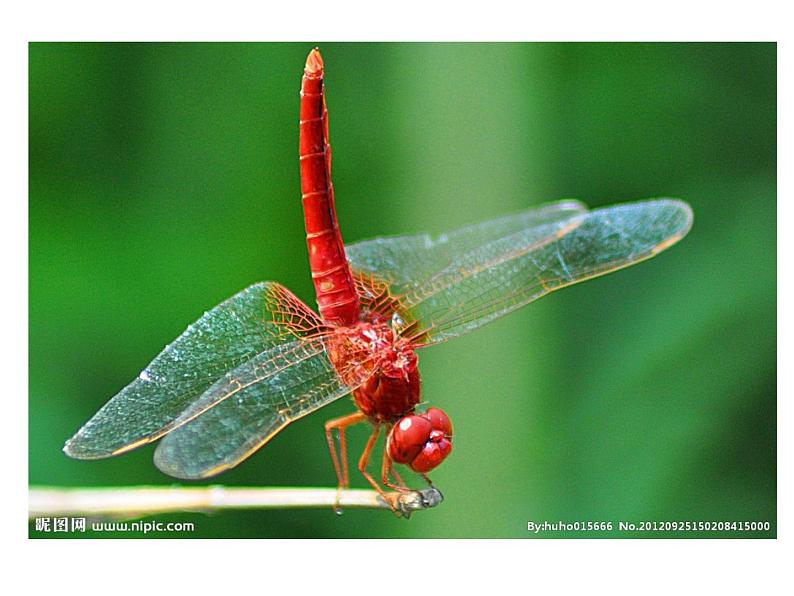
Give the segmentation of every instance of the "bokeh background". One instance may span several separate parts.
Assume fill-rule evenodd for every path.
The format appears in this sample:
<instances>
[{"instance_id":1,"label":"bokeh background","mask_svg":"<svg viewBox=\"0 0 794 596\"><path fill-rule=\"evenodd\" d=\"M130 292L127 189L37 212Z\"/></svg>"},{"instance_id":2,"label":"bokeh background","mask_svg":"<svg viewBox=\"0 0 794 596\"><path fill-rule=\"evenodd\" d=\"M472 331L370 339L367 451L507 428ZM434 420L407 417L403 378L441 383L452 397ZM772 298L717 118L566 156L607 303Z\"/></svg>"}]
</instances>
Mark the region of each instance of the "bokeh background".
<instances>
[{"instance_id":1,"label":"bokeh background","mask_svg":"<svg viewBox=\"0 0 794 596\"><path fill-rule=\"evenodd\" d=\"M160 516L159 521L194 521L197 537L529 537L526 521L645 520L769 521L776 535L776 48L774 44L328 44L323 43L338 212L347 242L385 234L441 231L570 196L596 206L640 198L675 195L689 201L695 212L694 230L679 245L650 262L556 293L478 331L420 353L425 399L449 411L455 426L455 451L432 476L447 500L406 522L381 511L268 511ZM29 474L31 486L172 485L151 463L153 446L100 462L74 461L61 454L63 442L203 311L256 280L278 280L313 304L302 226L297 155L298 92L304 59L312 44L30 44L30 345ZM335 479L322 433L323 420L351 411L351 403L343 399L289 427L254 457L208 484L334 486ZM351 454L361 451L368 430L351 430ZM552 533L539 536L628 536L614 533Z\"/></svg>"}]
</instances>

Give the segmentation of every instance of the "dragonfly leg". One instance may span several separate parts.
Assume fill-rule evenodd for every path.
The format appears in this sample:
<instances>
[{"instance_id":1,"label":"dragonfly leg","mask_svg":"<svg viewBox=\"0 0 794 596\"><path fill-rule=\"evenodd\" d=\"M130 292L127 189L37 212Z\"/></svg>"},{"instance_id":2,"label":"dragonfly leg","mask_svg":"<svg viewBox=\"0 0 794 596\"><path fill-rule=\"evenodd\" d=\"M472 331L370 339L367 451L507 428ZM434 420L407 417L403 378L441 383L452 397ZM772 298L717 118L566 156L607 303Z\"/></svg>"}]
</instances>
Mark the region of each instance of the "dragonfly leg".
<instances>
[{"instance_id":1,"label":"dragonfly leg","mask_svg":"<svg viewBox=\"0 0 794 596\"><path fill-rule=\"evenodd\" d=\"M407 487L395 472L392 466L392 460L387 453L384 453L382 472L382 481L384 485L396 491L388 493L380 486L366 469L373 447L381 431L380 425L376 424L359 461L359 469L362 474L396 515L410 517L410 510L406 511L403 499L404 495L416 492ZM390 470L393 473L401 486L396 485L388 481L388 474Z\"/></svg>"},{"instance_id":2,"label":"dragonfly leg","mask_svg":"<svg viewBox=\"0 0 794 596\"><path fill-rule=\"evenodd\" d=\"M397 483L403 487L407 488L407 486L398 473L396 468L392 465L390 470L392 475L397 482Z\"/></svg>"},{"instance_id":3,"label":"dragonfly leg","mask_svg":"<svg viewBox=\"0 0 794 596\"><path fill-rule=\"evenodd\" d=\"M375 424L373 429L358 463L358 469L374 489L383 496L385 496L384 491L367 470L366 468L373 448L381 430L380 425Z\"/></svg>"},{"instance_id":4,"label":"dragonfly leg","mask_svg":"<svg viewBox=\"0 0 794 596\"><path fill-rule=\"evenodd\" d=\"M393 466L393 462L387 451L385 449L382 458L381 481L383 485L400 492L410 492L410 489L405 484ZM389 474L390 472L398 484L392 483L389 479Z\"/></svg>"},{"instance_id":5,"label":"dragonfly leg","mask_svg":"<svg viewBox=\"0 0 794 596\"><path fill-rule=\"evenodd\" d=\"M349 426L363 421L367 418L359 412L325 422L325 432L328 445L338 482L337 506L342 489L349 486L349 481L348 464L346 450L345 429ZM333 429L337 429L339 437L339 454L338 456L333 437Z\"/></svg>"},{"instance_id":6,"label":"dragonfly leg","mask_svg":"<svg viewBox=\"0 0 794 596\"><path fill-rule=\"evenodd\" d=\"M350 415L328 421L325 425L325 432L332 460L338 480L337 504L334 509L338 510L338 503L342 489L349 485L349 480L346 451L345 429L349 426L366 420L366 416L358 412ZM381 431L381 424L375 424L358 463L358 469L369 483L389 505L392 510L399 514L395 499L395 494L387 494L367 470L367 466L373 449ZM406 492L407 488L391 466L392 462L390 457L385 453L384 463L386 476L390 470L401 485L399 487L388 481L387 475L384 484L401 492ZM332 434L334 429L338 429L340 449L338 456Z\"/></svg>"},{"instance_id":7,"label":"dragonfly leg","mask_svg":"<svg viewBox=\"0 0 794 596\"><path fill-rule=\"evenodd\" d=\"M381 431L381 426L376 424L363 452L358 465L359 470L370 484L380 495L383 500L388 504L392 511L398 515L403 515L398 505L397 493L386 493L383 489L366 469L373 448L378 438Z\"/></svg>"}]
</instances>

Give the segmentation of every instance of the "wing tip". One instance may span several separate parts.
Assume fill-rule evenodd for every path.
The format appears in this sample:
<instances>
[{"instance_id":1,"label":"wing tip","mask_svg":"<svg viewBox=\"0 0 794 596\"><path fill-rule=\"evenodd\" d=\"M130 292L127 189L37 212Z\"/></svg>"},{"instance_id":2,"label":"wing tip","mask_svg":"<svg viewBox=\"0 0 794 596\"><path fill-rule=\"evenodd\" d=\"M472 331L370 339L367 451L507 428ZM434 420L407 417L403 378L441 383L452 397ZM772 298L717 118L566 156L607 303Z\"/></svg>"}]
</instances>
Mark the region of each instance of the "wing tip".
<instances>
[{"instance_id":1,"label":"wing tip","mask_svg":"<svg viewBox=\"0 0 794 596\"><path fill-rule=\"evenodd\" d=\"M149 443L160 437L145 437L115 448L100 449L93 445L91 440L86 438L81 430L65 442L62 448L62 452L70 458L84 460L94 460L107 458L122 454Z\"/></svg>"},{"instance_id":2,"label":"wing tip","mask_svg":"<svg viewBox=\"0 0 794 596\"><path fill-rule=\"evenodd\" d=\"M81 429L65 442L62 448L62 452L67 456L74 459L96 459L97 457L92 450L86 449L86 445L82 440L82 429Z\"/></svg>"},{"instance_id":3,"label":"wing tip","mask_svg":"<svg viewBox=\"0 0 794 596\"><path fill-rule=\"evenodd\" d=\"M73 459L84 460L92 460L101 459L109 457L114 454L110 452L91 449L82 441L79 433L66 441L61 451L67 456Z\"/></svg>"},{"instance_id":4,"label":"wing tip","mask_svg":"<svg viewBox=\"0 0 794 596\"><path fill-rule=\"evenodd\" d=\"M645 259L655 256L676 244L688 234L693 225L694 215L692 208L686 201L673 197L657 197L659 198L644 199L611 205L602 209L606 210L623 207L630 209L637 208L650 208L654 210L654 217L664 222L666 235L650 248Z\"/></svg>"},{"instance_id":5,"label":"wing tip","mask_svg":"<svg viewBox=\"0 0 794 596\"><path fill-rule=\"evenodd\" d=\"M669 244L665 245L661 250L670 246L687 235L692 227L694 220L694 213L691 205L682 199L670 197L665 197L654 200L673 207L681 214L682 218L679 226L675 234L668 239Z\"/></svg>"},{"instance_id":6,"label":"wing tip","mask_svg":"<svg viewBox=\"0 0 794 596\"><path fill-rule=\"evenodd\" d=\"M208 470L190 471L184 466L175 463L174 459L169 453L169 445L164 441L159 444L153 456L153 461L158 470L170 477L177 478L183 480L202 480L216 475L223 471L232 467L228 465L222 464Z\"/></svg>"},{"instance_id":7,"label":"wing tip","mask_svg":"<svg viewBox=\"0 0 794 596\"><path fill-rule=\"evenodd\" d=\"M622 207L633 208L648 206L667 208L669 212L668 216L675 214L678 218L676 225L671 231L670 235L658 244L664 247L659 249L659 252L670 246L687 235L693 225L694 217L694 213L692 207L685 201L681 199L673 197L659 197L618 203L600 208L599 210L605 210Z\"/></svg>"}]
</instances>

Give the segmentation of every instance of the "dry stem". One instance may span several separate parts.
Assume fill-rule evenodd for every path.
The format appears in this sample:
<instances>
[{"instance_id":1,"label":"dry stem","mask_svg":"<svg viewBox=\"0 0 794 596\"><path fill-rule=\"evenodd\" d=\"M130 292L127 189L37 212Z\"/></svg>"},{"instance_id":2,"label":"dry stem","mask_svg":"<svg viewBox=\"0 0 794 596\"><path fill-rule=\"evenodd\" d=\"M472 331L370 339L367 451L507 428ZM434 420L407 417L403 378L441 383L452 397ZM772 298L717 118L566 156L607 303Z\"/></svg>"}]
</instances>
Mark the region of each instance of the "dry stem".
<instances>
[{"instance_id":1,"label":"dry stem","mask_svg":"<svg viewBox=\"0 0 794 596\"><path fill-rule=\"evenodd\" d=\"M192 487L169 487L141 486L136 487L82 488L66 488L32 487L29 493L29 518L52 516L67 516L133 518L173 512L196 511L206 512L233 509L333 508L337 503L337 488L270 488L210 486ZM393 500L400 514L408 518L413 511L434 507L443 500L441 493L432 487L427 489L405 493L388 493L389 499ZM339 492L339 508L389 508L389 504L374 490L348 489Z\"/></svg>"}]
</instances>

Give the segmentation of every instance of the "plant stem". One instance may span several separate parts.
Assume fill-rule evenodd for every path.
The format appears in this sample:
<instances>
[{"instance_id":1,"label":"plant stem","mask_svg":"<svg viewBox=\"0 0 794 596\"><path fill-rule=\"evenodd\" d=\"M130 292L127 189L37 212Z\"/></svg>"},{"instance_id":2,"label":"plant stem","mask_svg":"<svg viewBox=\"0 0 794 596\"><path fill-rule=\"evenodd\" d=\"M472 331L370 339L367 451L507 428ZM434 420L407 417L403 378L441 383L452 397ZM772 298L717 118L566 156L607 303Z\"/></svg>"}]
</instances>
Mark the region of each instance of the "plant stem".
<instances>
[{"instance_id":1,"label":"plant stem","mask_svg":"<svg viewBox=\"0 0 794 596\"><path fill-rule=\"evenodd\" d=\"M310 508L371 508L390 509L390 504L374 490L348 489L339 492L334 488L312 488L284 487L274 488L210 486L192 487L172 487L140 486L134 487L79 488L32 487L29 492L29 518L52 516L73 516L127 518L135 518L172 512L199 511L207 512L234 509L277 509ZM441 493L432 488L404 493L387 493L387 498L392 501L400 514L408 518L413 511L434 507L443 500Z\"/></svg>"}]
</instances>

